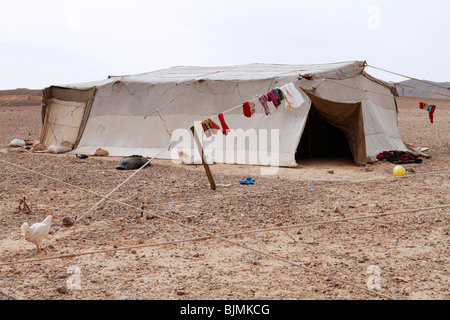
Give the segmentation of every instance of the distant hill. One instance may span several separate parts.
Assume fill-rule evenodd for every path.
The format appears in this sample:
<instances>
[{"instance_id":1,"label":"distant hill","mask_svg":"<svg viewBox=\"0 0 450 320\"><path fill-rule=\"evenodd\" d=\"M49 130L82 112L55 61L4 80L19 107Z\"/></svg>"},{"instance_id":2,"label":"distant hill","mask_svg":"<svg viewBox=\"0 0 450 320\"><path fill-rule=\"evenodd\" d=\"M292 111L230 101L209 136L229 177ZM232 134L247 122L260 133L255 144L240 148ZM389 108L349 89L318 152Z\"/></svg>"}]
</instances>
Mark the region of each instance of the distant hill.
<instances>
[{"instance_id":1,"label":"distant hill","mask_svg":"<svg viewBox=\"0 0 450 320\"><path fill-rule=\"evenodd\" d=\"M446 88L450 86L450 82L437 82L425 81L432 83L432 84L427 84L416 80L407 80L397 84L397 89L399 96L414 97L438 98L443 99L450 99L450 97L445 96L433 93L426 91L432 91L438 93L444 94L450 96L450 90L447 90L434 85L435 84ZM418 88L419 89L410 88L412 87Z\"/></svg>"},{"instance_id":2,"label":"distant hill","mask_svg":"<svg viewBox=\"0 0 450 320\"><path fill-rule=\"evenodd\" d=\"M32 89L18 88L20 89L8 90L0 90L0 107L9 106L36 106L41 105L42 96L42 92L35 92L39 90Z\"/></svg>"}]
</instances>

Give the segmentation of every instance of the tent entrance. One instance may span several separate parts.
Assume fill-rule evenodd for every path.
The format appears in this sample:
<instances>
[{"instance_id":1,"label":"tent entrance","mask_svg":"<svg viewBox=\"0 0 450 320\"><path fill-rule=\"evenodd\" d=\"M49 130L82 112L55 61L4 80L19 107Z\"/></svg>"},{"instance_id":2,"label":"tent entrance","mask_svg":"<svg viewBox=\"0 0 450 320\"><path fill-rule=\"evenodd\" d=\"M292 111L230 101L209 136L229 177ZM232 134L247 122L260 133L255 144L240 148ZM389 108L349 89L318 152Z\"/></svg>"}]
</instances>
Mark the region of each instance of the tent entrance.
<instances>
[{"instance_id":1,"label":"tent entrance","mask_svg":"<svg viewBox=\"0 0 450 320\"><path fill-rule=\"evenodd\" d=\"M339 103L319 98L311 94L308 94L312 101L311 106L303 133L296 152L296 160L319 158L347 158L352 159L358 165L364 165L367 161L363 120L362 115L361 103Z\"/></svg>"},{"instance_id":2,"label":"tent entrance","mask_svg":"<svg viewBox=\"0 0 450 320\"><path fill-rule=\"evenodd\" d=\"M351 151L345 136L341 130L330 123L320 115L313 103L312 105L307 120L304 131L297 149L296 156L297 161L305 159L322 158L348 158L353 159Z\"/></svg>"}]
</instances>

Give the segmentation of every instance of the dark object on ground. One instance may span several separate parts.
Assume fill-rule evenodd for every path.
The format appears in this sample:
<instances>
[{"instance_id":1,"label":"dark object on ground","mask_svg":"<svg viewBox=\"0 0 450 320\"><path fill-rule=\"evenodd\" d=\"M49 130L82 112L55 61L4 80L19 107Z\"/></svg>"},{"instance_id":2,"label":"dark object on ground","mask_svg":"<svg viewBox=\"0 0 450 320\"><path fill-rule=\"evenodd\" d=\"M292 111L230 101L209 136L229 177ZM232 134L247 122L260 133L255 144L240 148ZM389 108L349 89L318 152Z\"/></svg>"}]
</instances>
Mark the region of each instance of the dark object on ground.
<instances>
[{"instance_id":1,"label":"dark object on ground","mask_svg":"<svg viewBox=\"0 0 450 320\"><path fill-rule=\"evenodd\" d=\"M418 156L415 155L410 152L406 151L383 151L383 152L377 155L377 159L380 160L386 160L392 163L397 164L405 164L418 163L422 163L423 159L418 159Z\"/></svg>"},{"instance_id":2,"label":"dark object on ground","mask_svg":"<svg viewBox=\"0 0 450 320\"><path fill-rule=\"evenodd\" d=\"M121 170L129 170L138 169L145 165L148 161L148 158L138 155L133 155L131 156L122 158L116 167L116 169ZM150 166L151 164L150 163L145 166Z\"/></svg>"}]
</instances>

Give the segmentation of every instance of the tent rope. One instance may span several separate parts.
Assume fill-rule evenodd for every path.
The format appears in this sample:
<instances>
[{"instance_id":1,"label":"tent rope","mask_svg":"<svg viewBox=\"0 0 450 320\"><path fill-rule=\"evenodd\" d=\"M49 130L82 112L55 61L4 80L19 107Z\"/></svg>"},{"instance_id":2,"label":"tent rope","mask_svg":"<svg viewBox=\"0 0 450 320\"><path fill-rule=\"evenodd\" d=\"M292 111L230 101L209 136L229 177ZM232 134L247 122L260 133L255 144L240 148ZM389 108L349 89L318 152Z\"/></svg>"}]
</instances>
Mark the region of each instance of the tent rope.
<instances>
[{"instance_id":1,"label":"tent rope","mask_svg":"<svg viewBox=\"0 0 450 320\"><path fill-rule=\"evenodd\" d=\"M329 278L342 283L353 286L368 292L368 293L375 294L381 297L390 299L392 298L377 292L347 281L342 279L337 278L313 269L309 268L302 264L285 259L285 258L274 255L258 250L249 247L233 241L227 239L222 236L218 236L206 231L204 231L195 227L181 223L173 219L169 218L153 213L147 212L152 215L186 228L193 230L197 232L202 233L213 238L227 242L231 244L236 245L245 249L253 251L265 256L297 266L309 271ZM139 208L128 204L121 201L109 198L109 195L130 179L135 174L133 174L109 194L101 200L98 204L93 207L90 211L100 203L107 199L121 204L130 207L137 209ZM3 162L10 164L5 161L0 159ZM13 165L19 167L21 166ZM142 169L145 165L144 166L139 169ZM27 169L29 171L33 170Z\"/></svg>"},{"instance_id":2,"label":"tent rope","mask_svg":"<svg viewBox=\"0 0 450 320\"><path fill-rule=\"evenodd\" d=\"M239 197L253 197L262 196L266 194L284 193L308 189L316 189L324 187L333 187L341 185L367 183L393 179L392 177L388 176L384 177L354 181L348 181L334 182L325 184L292 188L250 193L242 193L226 195L222 195L218 197L214 197L199 199L152 203L146 205L147 207L152 206L162 206L178 204L184 204L209 201L215 201L221 199ZM46 178L97 196L110 201L130 207L139 211L141 211L157 216L150 212L143 210L139 207L122 202L88 189L74 185L59 179L52 177L13 163L0 159L0 161L11 166L33 173ZM449 174L449 172L444 172L440 171L432 172L417 173L413 176L406 176L396 179L406 179L418 176L427 175L442 175Z\"/></svg>"},{"instance_id":3,"label":"tent rope","mask_svg":"<svg viewBox=\"0 0 450 320\"><path fill-rule=\"evenodd\" d=\"M143 169L149 165L153 160L168 148L170 147L173 142L171 141L168 145L157 154L151 158L143 165L126 179L115 188L107 195L104 197L92 207L85 213L80 217L75 220L78 221L88 214L95 208L102 203L107 199L111 199L108 197L110 196L122 186L130 180L136 175Z\"/></svg>"},{"instance_id":4,"label":"tent rope","mask_svg":"<svg viewBox=\"0 0 450 320\"><path fill-rule=\"evenodd\" d=\"M445 208L450 207L450 204L441 206L423 208L419 208L394 212L371 215L361 216L351 218L331 220L319 222L302 224L282 227L270 228L248 231L219 235L210 234L204 231L200 231L210 235L207 237L184 239L166 242L131 246L117 248L92 251L49 257L16 261L12 262L0 263L0 266L29 263L34 262L70 258L87 255L128 250L147 247L154 247L166 245L171 245L181 243L197 241L202 241L214 238L225 241L229 243L260 254L273 259L278 260L328 278L360 289L372 294L374 294L386 299L393 300L394 298L366 288L352 282L335 277L328 274L306 266L304 264L292 261L282 257L259 250L241 244L224 238L224 237L271 231L284 230L308 226L329 224L359 220L371 218L376 218L390 216L399 214L420 212Z\"/></svg>"},{"instance_id":5,"label":"tent rope","mask_svg":"<svg viewBox=\"0 0 450 320\"><path fill-rule=\"evenodd\" d=\"M394 72L377 67L367 64L368 67L389 73L396 75L413 80L421 82L427 84L431 85L448 90L449 90L449 88L439 85L438 84L422 80L412 77Z\"/></svg>"},{"instance_id":6,"label":"tent rope","mask_svg":"<svg viewBox=\"0 0 450 320\"><path fill-rule=\"evenodd\" d=\"M428 211L449 208L450 204L447 205L419 208L376 214L359 216L348 218L337 219L314 222L285 226L257 229L224 234L216 235L220 237L233 237L266 232L281 231L306 227L323 225L340 223L375 218L373 219L409 213L423 213L424 211ZM4 266L50 260L72 258L86 255L120 251L151 247L156 247L191 242L196 242L209 240L215 238L212 236L202 236L204 237L199 237L175 240L166 242L143 244L121 247L97 250L47 257L15 261L0 263L0 266Z\"/></svg>"},{"instance_id":7,"label":"tent rope","mask_svg":"<svg viewBox=\"0 0 450 320\"><path fill-rule=\"evenodd\" d=\"M40 92L41 92L45 91L41 89L42 90L38 90L34 91L28 95L25 95L16 99L11 100L1 103L0 106L9 104L16 101L26 99L24 98L28 98Z\"/></svg>"},{"instance_id":8,"label":"tent rope","mask_svg":"<svg viewBox=\"0 0 450 320\"><path fill-rule=\"evenodd\" d=\"M11 300L17 300L16 298L12 296L7 294L0 290L0 295L1 295Z\"/></svg>"},{"instance_id":9,"label":"tent rope","mask_svg":"<svg viewBox=\"0 0 450 320\"><path fill-rule=\"evenodd\" d=\"M400 83L397 83L397 85L411 88L426 92L435 94L443 96L450 97L450 95L445 94L437 92L424 89Z\"/></svg>"}]
</instances>

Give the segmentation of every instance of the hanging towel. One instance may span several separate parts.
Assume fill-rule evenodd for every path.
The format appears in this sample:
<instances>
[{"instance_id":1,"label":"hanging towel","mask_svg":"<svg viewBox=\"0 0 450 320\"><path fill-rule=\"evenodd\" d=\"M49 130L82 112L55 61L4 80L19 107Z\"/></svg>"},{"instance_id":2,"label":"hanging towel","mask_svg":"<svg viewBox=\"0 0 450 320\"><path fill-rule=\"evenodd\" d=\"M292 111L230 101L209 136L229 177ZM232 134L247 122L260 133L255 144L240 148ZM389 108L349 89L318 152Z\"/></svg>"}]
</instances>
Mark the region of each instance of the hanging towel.
<instances>
[{"instance_id":1,"label":"hanging towel","mask_svg":"<svg viewBox=\"0 0 450 320\"><path fill-rule=\"evenodd\" d=\"M269 107L267 103L268 103L268 99L267 95L264 95L260 97L259 100L265 111L265 113L267 116L271 114Z\"/></svg>"},{"instance_id":2,"label":"hanging towel","mask_svg":"<svg viewBox=\"0 0 450 320\"><path fill-rule=\"evenodd\" d=\"M212 135L217 133L218 130L220 130L220 127L210 119L209 119L202 121L202 126L205 133L207 137L211 137Z\"/></svg>"},{"instance_id":3,"label":"hanging towel","mask_svg":"<svg viewBox=\"0 0 450 320\"><path fill-rule=\"evenodd\" d=\"M286 107L291 110L295 108L299 108L304 102L305 101L303 97L299 91L296 88L292 82L291 82L280 88L285 98L286 103Z\"/></svg>"},{"instance_id":4,"label":"hanging towel","mask_svg":"<svg viewBox=\"0 0 450 320\"><path fill-rule=\"evenodd\" d=\"M421 102L420 103L420 109L422 109L429 112L429 117L430 121L432 124L434 123L433 116L436 109L436 106L434 105L429 105L425 103Z\"/></svg>"},{"instance_id":5,"label":"hanging towel","mask_svg":"<svg viewBox=\"0 0 450 320\"><path fill-rule=\"evenodd\" d=\"M278 108L279 104L280 104L277 96L275 92L274 91L270 91L272 92L267 93L268 101L272 102L274 104L275 108Z\"/></svg>"},{"instance_id":6,"label":"hanging towel","mask_svg":"<svg viewBox=\"0 0 450 320\"><path fill-rule=\"evenodd\" d=\"M224 117L222 113L221 112L218 116L219 119L223 130L223 134L226 135L227 135L230 130L228 126L225 121Z\"/></svg>"}]
</instances>

